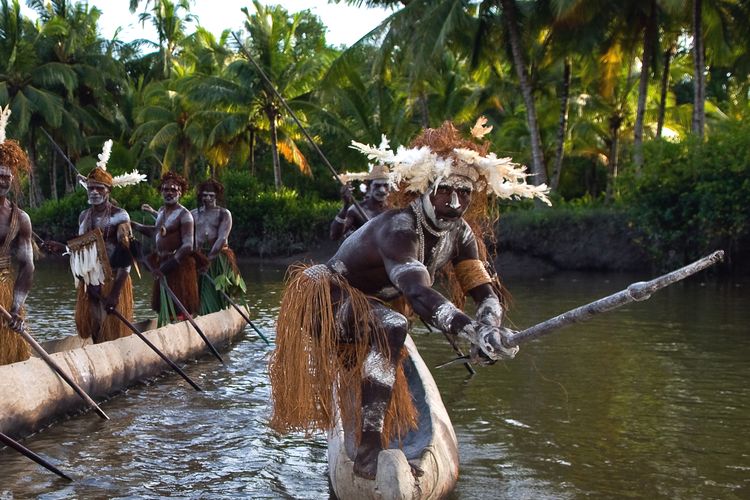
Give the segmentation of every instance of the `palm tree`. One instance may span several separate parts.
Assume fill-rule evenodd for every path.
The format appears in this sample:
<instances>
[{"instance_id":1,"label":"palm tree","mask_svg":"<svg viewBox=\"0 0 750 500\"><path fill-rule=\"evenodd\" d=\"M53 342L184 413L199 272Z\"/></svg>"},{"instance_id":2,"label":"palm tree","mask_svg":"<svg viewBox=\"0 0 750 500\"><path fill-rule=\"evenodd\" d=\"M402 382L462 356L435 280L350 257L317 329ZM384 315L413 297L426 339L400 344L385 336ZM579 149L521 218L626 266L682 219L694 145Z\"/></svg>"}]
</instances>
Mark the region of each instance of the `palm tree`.
<instances>
[{"instance_id":1,"label":"palm tree","mask_svg":"<svg viewBox=\"0 0 750 500\"><path fill-rule=\"evenodd\" d=\"M179 46L186 36L186 24L198 20L195 16L189 13L190 7L190 0L177 0L173 2L169 0L154 0L150 12L148 8L150 1L146 1L146 9L139 16L139 21L143 24L150 22L156 30L158 38L157 42L144 41L158 48L158 57L157 61L160 78L169 78L172 72L172 66L174 58ZM134 11L138 4L131 1L131 11ZM181 18L181 11L185 12L185 16Z\"/></svg>"},{"instance_id":2,"label":"palm tree","mask_svg":"<svg viewBox=\"0 0 750 500\"><path fill-rule=\"evenodd\" d=\"M246 17L245 24L249 37L243 42L243 50L253 58L274 87L269 86L251 66L250 71L255 72L258 107L263 113L268 128L273 161L274 181L276 189L281 189L282 181L279 154L296 164L304 173L311 174L307 160L297 145L301 135L284 111L284 104L277 99L274 88L290 106L295 106L297 100L304 101L313 90L326 70L330 51L325 44L325 27L308 10L290 15L280 6L266 7L257 0L253 0L255 13L251 15L246 7L242 9ZM248 65L248 61L239 61L230 65L233 71L242 71L235 65ZM304 122L304 115L300 110L295 113Z\"/></svg>"},{"instance_id":3,"label":"palm tree","mask_svg":"<svg viewBox=\"0 0 750 500\"><path fill-rule=\"evenodd\" d=\"M193 163L206 141L202 127L190 120L193 110L185 93L185 83L180 80L165 80L150 83L144 90L143 106L139 109L136 119L137 126L130 141L134 144L143 143L159 160L162 174L181 163L182 175L189 180Z\"/></svg>"},{"instance_id":4,"label":"palm tree","mask_svg":"<svg viewBox=\"0 0 750 500\"><path fill-rule=\"evenodd\" d=\"M33 172L33 168L37 162L36 127L43 126L55 129L61 125L66 112L63 98L58 94L71 95L78 83L78 77L74 70L66 64L45 60L39 53L44 45L44 34L36 30L33 24L22 16L18 0L14 0L9 4L8 0L1 0L0 5L0 54L0 102L10 103L13 114L11 129L26 144L32 164L32 173L30 174L29 205L36 206L43 200L38 178Z\"/></svg>"}]
</instances>

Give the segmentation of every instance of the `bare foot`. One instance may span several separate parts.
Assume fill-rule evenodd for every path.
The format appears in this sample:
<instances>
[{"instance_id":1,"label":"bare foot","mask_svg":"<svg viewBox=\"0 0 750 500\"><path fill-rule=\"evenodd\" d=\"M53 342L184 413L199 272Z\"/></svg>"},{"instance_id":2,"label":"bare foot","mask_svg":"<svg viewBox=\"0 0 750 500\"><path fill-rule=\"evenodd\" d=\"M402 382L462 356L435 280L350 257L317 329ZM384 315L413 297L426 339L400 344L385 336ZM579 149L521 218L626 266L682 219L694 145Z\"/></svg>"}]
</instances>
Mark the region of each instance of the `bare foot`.
<instances>
[{"instance_id":1,"label":"bare foot","mask_svg":"<svg viewBox=\"0 0 750 500\"><path fill-rule=\"evenodd\" d=\"M353 468L355 474L366 479L374 480L377 472L377 463L378 455L381 450L377 447L372 447L361 444L358 449Z\"/></svg>"}]
</instances>

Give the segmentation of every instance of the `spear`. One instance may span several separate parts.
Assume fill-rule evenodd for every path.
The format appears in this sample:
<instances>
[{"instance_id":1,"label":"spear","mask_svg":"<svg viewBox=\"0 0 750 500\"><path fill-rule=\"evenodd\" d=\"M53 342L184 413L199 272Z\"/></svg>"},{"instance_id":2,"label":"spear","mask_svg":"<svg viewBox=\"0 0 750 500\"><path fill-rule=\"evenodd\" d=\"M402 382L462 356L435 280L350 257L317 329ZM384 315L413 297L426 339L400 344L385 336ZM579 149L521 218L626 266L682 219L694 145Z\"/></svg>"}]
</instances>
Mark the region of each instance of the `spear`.
<instances>
[{"instance_id":1,"label":"spear","mask_svg":"<svg viewBox=\"0 0 750 500\"><path fill-rule=\"evenodd\" d=\"M624 290L566 312L519 332L513 334L507 338L505 344L510 347L516 346L523 342L539 337L573 324L586 321L598 314L612 310L632 302L647 300L653 293L709 267L723 260L725 254L721 249L713 253L679 269L646 282L639 282L631 284Z\"/></svg>"},{"instance_id":2,"label":"spear","mask_svg":"<svg viewBox=\"0 0 750 500\"><path fill-rule=\"evenodd\" d=\"M503 337L501 342L507 347L513 347L525 342L548 334L573 324L586 321L598 314L610 311L632 302L647 300L653 293L709 267L723 260L725 254L721 249L715 252L681 268L646 282L637 282L630 285L624 290L568 311L526 329ZM470 360L470 356L461 356L435 367L440 368L459 362L465 363Z\"/></svg>"},{"instance_id":3,"label":"spear","mask_svg":"<svg viewBox=\"0 0 750 500\"><path fill-rule=\"evenodd\" d=\"M40 456L0 431L0 442L9 447L14 449L28 458L68 481L72 481L72 479L46 460Z\"/></svg>"}]
</instances>

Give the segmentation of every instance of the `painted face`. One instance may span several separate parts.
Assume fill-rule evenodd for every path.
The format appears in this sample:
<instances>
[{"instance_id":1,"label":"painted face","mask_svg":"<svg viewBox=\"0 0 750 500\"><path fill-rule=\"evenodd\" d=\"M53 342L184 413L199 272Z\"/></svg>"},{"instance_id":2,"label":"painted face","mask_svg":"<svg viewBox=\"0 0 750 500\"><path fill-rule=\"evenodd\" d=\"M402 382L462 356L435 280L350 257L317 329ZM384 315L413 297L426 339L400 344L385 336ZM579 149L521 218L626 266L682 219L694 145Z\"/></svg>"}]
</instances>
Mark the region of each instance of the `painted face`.
<instances>
[{"instance_id":1,"label":"painted face","mask_svg":"<svg viewBox=\"0 0 750 500\"><path fill-rule=\"evenodd\" d=\"M216 208L216 193L212 191L203 191L201 194L201 201L204 207L209 208Z\"/></svg>"},{"instance_id":2,"label":"painted face","mask_svg":"<svg viewBox=\"0 0 750 500\"><path fill-rule=\"evenodd\" d=\"M473 187L472 181L466 177L454 175L442 180L434 189L424 195L424 202L425 214L432 223L439 229L445 229L451 226L462 217L471 202Z\"/></svg>"},{"instance_id":3,"label":"painted face","mask_svg":"<svg viewBox=\"0 0 750 500\"><path fill-rule=\"evenodd\" d=\"M95 206L104 203L108 198L110 190L106 185L97 182L89 181L87 183L88 203Z\"/></svg>"},{"instance_id":4,"label":"painted face","mask_svg":"<svg viewBox=\"0 0 750 500\"><path fill-rule=\"evenodd\" d=\"M6 196L10 190L12 183L13 179L13 175L12 170L8 167L0 164L0 196Z\"/></svg>"},{"instance_id":5,"label":"painted face","mask_svg":"<svg viewBox=\"0 0 750 500\"><path fill-rule=\"evenodd\" d=\"M370 184L370 196L374 199L379 202L384 202L387 197L389 193L389 184L387 180L373 180Z\"/></svg>"},{"instance_id":6,"label":"painted face","mask_svg":"<svg viewBox=\"0 0 750 500\"><path fill-rule=\"evenodd\" d=\"M181 189L176 183L168 182L163 184L160 190L165 205L173 205L177 204L180 198L181 194Z\"/></svg>"}]
</instances>

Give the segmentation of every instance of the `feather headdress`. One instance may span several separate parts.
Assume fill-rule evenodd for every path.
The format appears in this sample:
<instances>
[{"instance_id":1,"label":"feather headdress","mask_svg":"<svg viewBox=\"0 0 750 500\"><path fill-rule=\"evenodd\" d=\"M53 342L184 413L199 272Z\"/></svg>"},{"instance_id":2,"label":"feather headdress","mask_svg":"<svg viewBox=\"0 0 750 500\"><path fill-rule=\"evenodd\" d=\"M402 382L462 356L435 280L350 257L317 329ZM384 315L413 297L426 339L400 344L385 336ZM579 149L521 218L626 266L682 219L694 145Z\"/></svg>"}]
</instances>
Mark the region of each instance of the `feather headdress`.
<instances>
[{"instance_id":1,"label":"feather headdress","mask_svg":"<svg viewBox=\"0 0 750 500\"><path fill-rule=\"evenodd\" d=\"M537 186L526 183L526 179L530 174L526 173L526 167L513 162L511 158L499 158L493 153L484 154L469 147L460 147L467 144L466 140L455 140L456 146L436 152L429 146L425 145L408 148L400 145L394 153L384 135L381 144L377 147L353 141L350 147L364 153L370 160L392 167L389 176L394 186L402 186L405 190L422 194L445 178L452 175L460 175L471 179L477 190L485 190L489 193L505 199L522 198L537 198L548 204L552 204L547 197L548 189L545 183ZM480 138L489 132L492 127L484 127L487 119L480 117L472 130L473 136ZM445 133L443 139L448 138L449 143L455 129L449 122L440 129L427 129L436 136ZM446 146L445 139L442 145Z\"/></svg>"},{"instance_id":2,"label":"feather headdress","mask_svg":"<svg viewBox=\"0 0 750 500\"><path fill-rule=\"evenodd\" d=\"M140 174L137 170L124 174L113 177L107 170L107 164L110 158L112 149L113 141L110 139L104 143L102 151L98 156L98 161L95 167L88 175L87 180L97 182L111 187L122 187L139 183L146 180L146 175Z\"/></svg>"}]
</instances>

